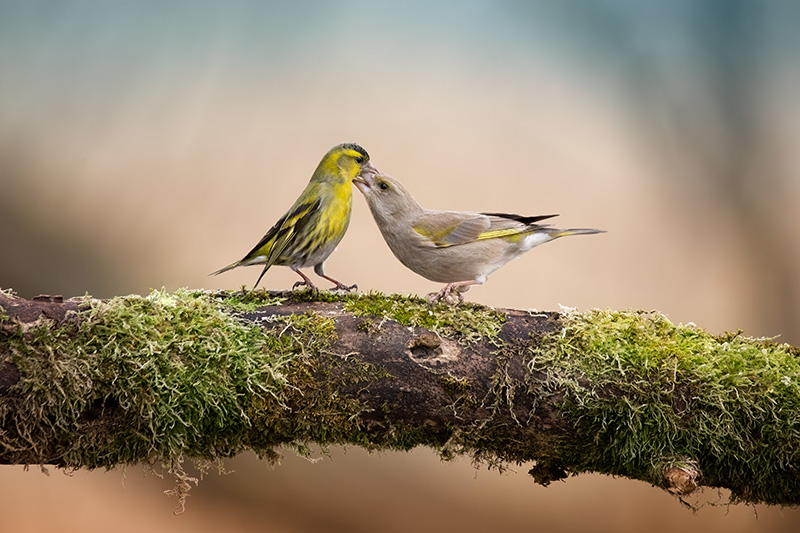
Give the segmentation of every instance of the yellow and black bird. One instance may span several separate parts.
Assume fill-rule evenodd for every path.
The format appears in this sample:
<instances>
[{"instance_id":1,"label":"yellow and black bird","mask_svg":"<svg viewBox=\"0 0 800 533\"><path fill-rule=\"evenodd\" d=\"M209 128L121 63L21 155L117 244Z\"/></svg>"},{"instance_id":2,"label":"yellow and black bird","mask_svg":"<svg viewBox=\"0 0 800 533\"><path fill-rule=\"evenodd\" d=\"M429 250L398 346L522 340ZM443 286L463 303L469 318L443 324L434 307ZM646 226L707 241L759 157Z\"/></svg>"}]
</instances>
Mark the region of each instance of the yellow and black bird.
<instances>
[{"instance_id":1,"label":"yellow and black bird","mask_svg":"<svg viewBox=\"0 0 800 533\"><path fill-rule=\"evenodd\" d=\"M325 274L324 263L342 239L350 222L352 203L352 184L354 179L368 179L377 172L365 150L354 142L334 146L322 159L304 190L291 208L273 226L245 257L213 273L215 275L240 266L265 265L254 287L255 288L269 268L274 265L287 266L301 276L302 280L294 284L293 288L304 285L315 291L319 290L300 269L313 266L316 274L334 283L337 290L354 290L357 285L347 286Z\"/></svg>"}]
</instances>

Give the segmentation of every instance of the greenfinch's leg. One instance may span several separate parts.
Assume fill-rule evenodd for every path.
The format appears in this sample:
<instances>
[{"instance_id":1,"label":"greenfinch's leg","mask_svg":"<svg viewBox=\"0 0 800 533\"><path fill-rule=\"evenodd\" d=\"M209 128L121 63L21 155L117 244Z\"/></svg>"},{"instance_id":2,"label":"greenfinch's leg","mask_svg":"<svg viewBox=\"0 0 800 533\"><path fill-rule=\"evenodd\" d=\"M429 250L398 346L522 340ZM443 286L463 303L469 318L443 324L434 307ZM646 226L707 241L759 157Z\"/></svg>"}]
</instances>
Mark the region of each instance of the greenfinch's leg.
<instances>
[{"instance_id":1,"label":"greenfinch's leg","mask_svg":"<svg viewBox=\"0 0 800 533\"><path fill-rule=\"evenodd\" d=\"M468 281L454 282L446 284L438 293L430 293L428 296L429 303L432 304L442 300L451 305L463 303L463 293L468 291L471 285L480 284L480 282L473 280Z\"/></svg>"}]
</instances>

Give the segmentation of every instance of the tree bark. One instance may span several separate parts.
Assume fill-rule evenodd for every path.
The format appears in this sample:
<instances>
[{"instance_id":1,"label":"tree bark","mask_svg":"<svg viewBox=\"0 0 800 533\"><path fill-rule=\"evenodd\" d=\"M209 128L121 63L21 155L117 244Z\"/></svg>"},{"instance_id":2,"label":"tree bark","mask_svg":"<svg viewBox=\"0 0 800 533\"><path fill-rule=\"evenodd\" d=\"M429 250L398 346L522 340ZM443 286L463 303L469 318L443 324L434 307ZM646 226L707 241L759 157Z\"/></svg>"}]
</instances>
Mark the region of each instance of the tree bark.
<instances>
[{"instance_id":1,"label":"tree bark","mask_svg":"<svg viewBox=\"0 0 800 533\"><path fill-rule=\"evenodd\" d=\"M462 453L492 467L528 463L533 480L543 485L582 472L597 472L646 481L682 498L704 485L730 489L732 501L789 505L800 504L800 365L797 348L733 334L716 338L694 326L674 325L655 312L569 311L564 313L490 309L475 305L428 307L423 300L375 294L338 296L332 294L177 291L102 300L43 297L27 300L0 291L0 464L50 464L68 468L112 467L140 463L162 465L186 481L181 464L188 459L204 464L251 448L264 458L275 458L277 447L289 445L303 453L307 444L352 444L373 449L434 448L446 459Z\"/></svg>"}]
</instances>

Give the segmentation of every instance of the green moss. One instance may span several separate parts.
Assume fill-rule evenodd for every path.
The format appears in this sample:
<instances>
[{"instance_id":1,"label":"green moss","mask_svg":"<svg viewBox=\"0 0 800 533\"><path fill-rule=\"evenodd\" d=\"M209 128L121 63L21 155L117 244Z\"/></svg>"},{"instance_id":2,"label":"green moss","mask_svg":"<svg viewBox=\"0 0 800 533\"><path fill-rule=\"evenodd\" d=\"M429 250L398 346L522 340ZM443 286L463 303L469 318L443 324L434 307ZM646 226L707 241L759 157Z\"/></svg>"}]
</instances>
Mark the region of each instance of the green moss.
<instances>
[{"instance_id":1,"label":"green moss","mask_svg":"<svg viewBox=\"0 0 800 533\"><path fill-rule=\"evenodd\" d=\"M0 293L8 297L14 297L15 295L14 291L10 289L6 289L0 288ZM8 316L5 309L0 309L0 324L8 320Z\"/></svg>"},{"instance_id":2,"label":"green moss","mask_svg":"<svg viewBox=\"0 0 800 533\"><path fill-rule=\"evenodd\" d=\"M289 301L298 303L307 302L338 302L347 298L349 293L333 290L325 290L313 291L310 289L305 289L303 290L293 290L286 293L288 297Z\"/></svg>"},{"instance_id":3,"label":"green moss","mask_svg":"<svg viewBox=\"0 0 800 533\"><path fill-rule=\"evenodd\" d=\"M354 381L376 379L378 372L355 357L337 355L330 352L330 346L336 339L335 320L314 313L291 315L274 319L275 329L281 334L267 336L270 351L291 356L291 362L286 369L287 379L296 386L286 391L282 402L285 409L276 409L275 401L266 401L257 416L267 427L265 433L272 441L260 443L260 447L270 447L279 443L292 443L300 434L306 439L323 445L343 441L356 430L356 417L362 409L357 400L336 394L339 389ZM303 443L295 443L301 452L304 448ZM292 416L284 416L288 411L293 412Z\"/></svg>"},{"instance_id":4,"label":"green moss","mask_svg":"<svg viewBox=\"0 0 800 533\"><path fill-rule=\"evenodd\" d=\"M715 337L693 326L675 325L659 313L599 311L564 315L561 333L544 337L540 345L530 352L529 371L544 378L530 393L542 400L556 401L564 418L575 428L575 435L558 443L558 452L575 471L595 471L630 476L660 484L665 468L683 462L698 464L705 484L733 486L734 498L775 503L786 487L794 483L800 461L800 449L786 444L800 442L800 361L792 348L765 340L751 339L737 334ZM596 443L587 455L586 440Z\"/></svg>"},{"instance_id":5,"label":"green moss","mask_svg":"<svg viewBox=\"0 0 800 533\"><path fill-rule=\"evenodd\" d=\"M471 383L469 379L461 377L456 377L449 375L440 377L439 381L443 389L452 396L456 397L468 394L471 388Z\"/></svg>"},{"instance_id":6,"label":"green moss","mask_svg":"<svg viewBox=\"0 0 800 533\"><path fill-rule=\"evenodd\" d=\"M658 313L601 311L569 313L558 318L559 332L504 345L497 337L506 317L501 312L475 305L429 307L426 300L392 295L322 293L362 319L357 329L369 332L390 320L468 342L488 338L495 348L497 369L488 395L484 384L448 374L436 376L459 422L472 416L473 423L405 425L375 412L366 415L357 393L390 376L384 370L364 362L357 354L335 354L336 324L333 318L315 313L265 317L251 327L222 309L245 311L283 303L284 296L260 292L214 293L180 290L173 294L155 290L147 297L129 296L103 302L86 298L77 320L70 318L57 326L46 320L14 330L6 320L0 333L21 376L10 397L0 404L0 417L23 421L3 436L3 458L24 457L27 464L57 462L63 466L106 467L142 462L164 466L176 475L183 493L191 480L181 469L184 457L207 462L251 448L263 457L274 459L281 444L306 454L309 441L324 445L348 443L374 448L410 449L423 443L439 450L444 459L463 452L491 466L536 459L532 473L544 483L574 472L591 471L628 476L661 485L665 469L684 465L701 473L701 484L731 487L735 499L783 504L797 487L800 459L800 360L795 348L733 334L714 336L692 326L674 325ZM559 426L563 431L539 431L545 424Z\"/></svg>"},{"instance_id":7,"label":"green moss","mask_svg":"<svg viewBox=\"0 0 800 533\"><path fill-rule=\"evenodd\" d=\"M251 312L263 307L268 306L282 305L288 298L282 293L276 293L263 290L250 290L243 286L240 291L218 291L206 293L216 298L226 306L238 311ZM203 290L192 293L195 294L204 294Z\"/></svg>"},{"instance_id":8,"label":"green moss","mask_svg":"<svg viewBox=\"0 0 800 533\"><path fill-rule=\"evenodd\" d=\"M474 304L464 304L457 306L439 304L431 307L425 299L418 297L406 297L399 295L385 295L375 292L352 295L344 300L343 308L357 316L370 316L385 320L393 320L405 326L425 328L443 335L459 334L461 340L468 342L476 342L485 338L495 338L499 333L505 320L504 314L487 307Z\"/></svg>"},{"instance_id":9,"label":"green moss","mask_svg":"<svg viewBox=\"0 0 800 533\"><path fill-rule=\"evenodd\" d=\"M222 311L222 307L247 310L254 306L280 303L273 297L251 291L222 297L201 291L178 290L174 295L155 290L147 297L132 296L103 301L86 298L79 318L56 326L47 320L3 335L21 377L15 388L15 403L0 405L0 417L16 416L23 420L16 434L4 433L4 458L29 464L54 462L65 467L112 467L140 462L165 468L175 475L181 499L191 480L181 466L186 457L202 465L250 448L263 457L275 459L278 446L290 445L302 453L308 441L324 444L351 442L371 446L358 425L362 407L357 400L338 392L353 383L367 383L388 376L354 355L337 355L330 350L336 339L335 319L314 314L275 316L253 327ZM11 450L21 450L16 460Z\"/></svg>"},{"instance_id":10,"label":"green moss","mask_svg":"<svg viewBox=\"0 0 800 533\"><path fill-rule=\"evenodd\" d=\"M375 332L377 328L375 326L371 320L367 319L362 319L357 323L356 329L361 332L367 333L371 333Z\"/></svg>"},{"instance_id":11,"label":"green moss","mask_svg":"<svg viewBox=\"0 0 800 533\"><path fill-rule=\"evenodd\" d=\"M245 326L223 313L204 294L180 290L172 294L154 290L148 297L120 297L107 301L85 300L90 309L82 314L83 321L69 322L55 329L46 320L9 340L15 365L23 376L17 387L25 401L31 427L46 432L30 441L57 443L58 449L40 450L42 463L55 453L65 465L92 467L155 461L171 466L182 457L213 458L237 453L245 444L235 437L252 422L247 413L253 398L263 394L274 395L287 385L286 369L291 358L270 350L259 328ZM119 430L113 434L93 430L93 422L102 414L109 414L117 420ZM82 438L73 439L77 429Z\"/></svg>"},{"instance_id":12,"label":"green moss","mask_svg":"<svg viewBox=\"0 0 800 533\"><path fill-rule=\"evenodd\" d=\"M450 407L454 410L463 407L470 409L474 408L478 403L472 392L472 383L468 378L449 375L440 376L439 382L443 389L453 400L453 402Z\"/></svg>"}]
</instances>

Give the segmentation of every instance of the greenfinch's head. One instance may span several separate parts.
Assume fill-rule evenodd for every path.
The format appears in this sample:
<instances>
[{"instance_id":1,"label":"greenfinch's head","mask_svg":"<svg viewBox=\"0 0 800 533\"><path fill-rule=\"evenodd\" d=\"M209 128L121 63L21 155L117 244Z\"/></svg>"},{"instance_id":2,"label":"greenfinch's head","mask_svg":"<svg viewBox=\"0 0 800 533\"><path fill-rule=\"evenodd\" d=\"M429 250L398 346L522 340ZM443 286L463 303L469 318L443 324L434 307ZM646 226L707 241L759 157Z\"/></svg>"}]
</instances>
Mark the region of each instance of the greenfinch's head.
<instances>
[{"instance_id":1,"label":"greenfinch's head","mask_svg":"<svg viewBox=\"0 0 800 533\"><path fill-rule=\"evenodd\" d=\"M363 174L354 179L354 184L364 195L371 210L375 216L381 216L382 218L399 217L416 213L423 209L412 195L405 188L400 182L388 175L376 172L369 174Z\"/></svg>"},{"instance_id":2,"label":"greenfinch's head","mask_svg":"<svg viewBox=\"0 0 800 533\"><path fill-rule=\"evenodd\" d=\"M371 164L369 155L364 148L354 143L345 143L333 147L323 158L314 174L314 179L327 181L332 180L349 185L356 178L361 175L371 175L377 173L377 169Z\"/></svg>"}]
</instances>

